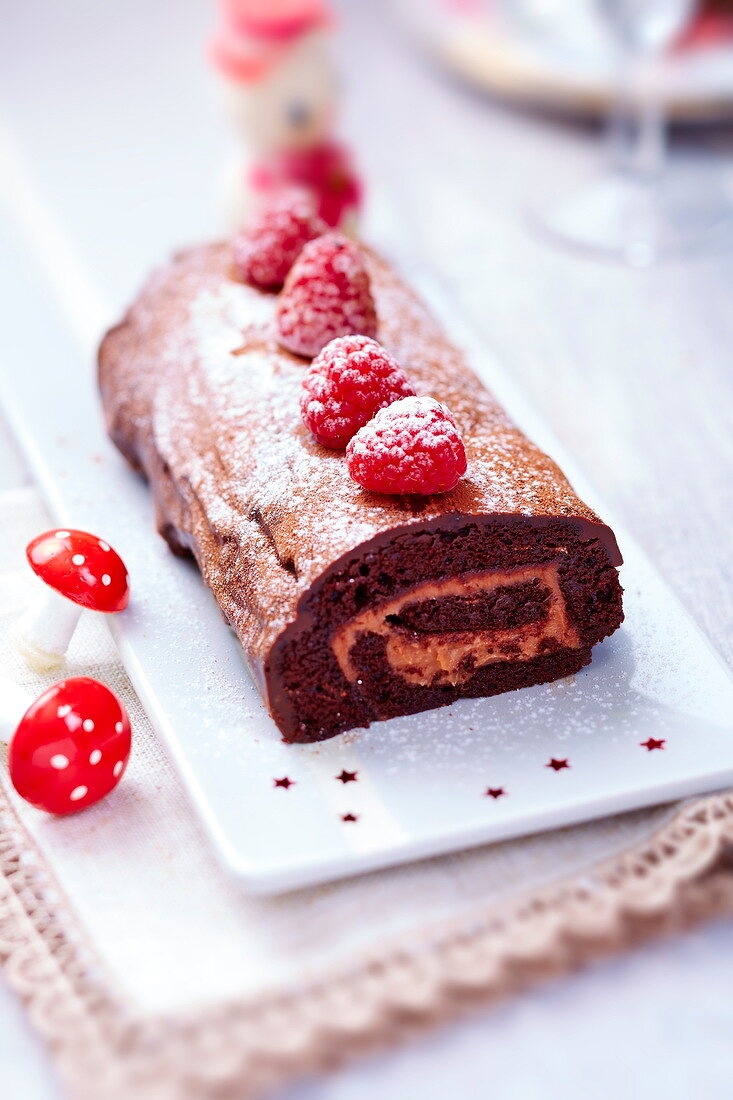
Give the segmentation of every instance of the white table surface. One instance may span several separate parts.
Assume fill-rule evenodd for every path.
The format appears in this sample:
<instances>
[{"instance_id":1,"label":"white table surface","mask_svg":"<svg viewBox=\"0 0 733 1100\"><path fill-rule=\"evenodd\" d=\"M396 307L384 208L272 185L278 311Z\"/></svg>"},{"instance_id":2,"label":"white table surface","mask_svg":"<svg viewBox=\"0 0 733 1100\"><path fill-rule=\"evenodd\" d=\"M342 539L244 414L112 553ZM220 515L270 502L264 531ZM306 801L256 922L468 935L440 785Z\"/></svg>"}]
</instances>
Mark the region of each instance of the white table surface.
<instances>
[{"instance_id":1,"label":"white table surface","mask_svg":"<svg viewBox=\"0 0 733 1100\"><path fill-rule=\"evenodd\" d=\"M733 585L730 580L733 437L732 311L733 261L729 253L644 274L599 266L548 250L528 234L521 206L538 189L565 186L591 167L598 150L594 134L508 112L458 88L422 64L383 18L384 4L354 2L345 7L343 63L350 92L347 126L359 141L366 170L402 199L407 231L530 394L729 660L733 657ZM179 243L212 233L209 187L223 144L223 130L208 100L200 45L212 14L204 0L133 0L115 7L86 0L31 0L5 9L0 47L0 121L11 123L23 158L107 298L122 304L147 268ZM619 1096L728 1098L733 1088L733 925L723 922L603 965L472 1018L410 1047L287 1091L288 1100L402 1100L405 1096L581 1100ZM44 1100L61 1095L55 1076L13 996L0 987L0 1097ZM0 489L25 482L27 475L0 425Z\"/></svg>"}]
</instances>

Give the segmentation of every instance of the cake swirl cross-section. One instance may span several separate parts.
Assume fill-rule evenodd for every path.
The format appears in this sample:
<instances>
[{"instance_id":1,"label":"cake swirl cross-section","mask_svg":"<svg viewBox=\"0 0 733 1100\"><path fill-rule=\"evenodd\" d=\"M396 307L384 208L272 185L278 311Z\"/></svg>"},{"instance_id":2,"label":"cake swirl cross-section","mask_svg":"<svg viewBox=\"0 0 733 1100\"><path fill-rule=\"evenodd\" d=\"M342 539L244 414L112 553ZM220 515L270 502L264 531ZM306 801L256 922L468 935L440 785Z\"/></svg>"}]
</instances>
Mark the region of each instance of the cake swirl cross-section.
<instances>
[{"instance_id":1,"label":"cake swirl cross-section","mask_svg":"<svg viewBox=\"0 0 733 1100\"><path fill-rule=\"evenodd\" d=\"M276 337L276 294L251 287L233 277L230 246L222 243L188 249L152 277L122 321L106 335L99 353L100 384L109 433L128 461L150 481L160 531L175 552L193 555L240 642L270 712L287 742L315 741L381 719L443 706L461 697L487 696L568 676L590 662L592 646L617 629L623 618L617 567L622 563L613 533L576 495L558 467L520 432L466 364L418 298L380 257L364 250L378 317L377 339L400 363L417 391L448 405L462 434L468 462L466 475L450 492L429 496L390 496L366 491L350 479L342 453L318 445L299 419L301 380L310 362L281 348Z\"/></svg>"}]
</instances>

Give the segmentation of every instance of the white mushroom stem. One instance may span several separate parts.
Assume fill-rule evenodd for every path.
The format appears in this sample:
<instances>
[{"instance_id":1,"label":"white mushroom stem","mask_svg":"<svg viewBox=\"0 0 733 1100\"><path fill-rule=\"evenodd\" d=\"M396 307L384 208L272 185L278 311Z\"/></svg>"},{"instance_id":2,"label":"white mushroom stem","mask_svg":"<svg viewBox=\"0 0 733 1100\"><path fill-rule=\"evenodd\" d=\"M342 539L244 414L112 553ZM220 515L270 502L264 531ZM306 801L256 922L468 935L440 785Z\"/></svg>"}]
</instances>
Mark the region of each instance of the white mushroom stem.
<instances>
[{"instance_id":1,"label":"white mushroom stem","mask_svg":"<svg viewBox=\"0 0 733 1100\"><path fill-rule=\"evenodd\" d=\"M29 666L37 671L47 671L56 668L62 663L82 611L81 606L60 595L44 583L43 588L22 618L19 624L18 645Z\"/></svg>"},{"instance_id":2,"label":"white mushroom stem","mask_svg":"<svg viewBox=\"0 0 733 1100\"><path fill-rule=\"evenodd\" d=\"M33 696L12 681L4 677L0 677L0 743L8 743L23 716L33 701Z\"/></svg>"}]
</instances>

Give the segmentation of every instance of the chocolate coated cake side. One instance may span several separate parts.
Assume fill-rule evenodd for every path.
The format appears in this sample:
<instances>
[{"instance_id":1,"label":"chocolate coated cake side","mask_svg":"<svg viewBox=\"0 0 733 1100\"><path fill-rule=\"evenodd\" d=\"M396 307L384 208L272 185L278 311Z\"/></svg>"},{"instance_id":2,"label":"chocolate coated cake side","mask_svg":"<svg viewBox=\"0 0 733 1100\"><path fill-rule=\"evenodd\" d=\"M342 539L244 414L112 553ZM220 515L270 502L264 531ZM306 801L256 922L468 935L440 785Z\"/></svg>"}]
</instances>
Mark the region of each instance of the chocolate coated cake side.
<instances>
[{"instance_id":1,"label":"chocolate coated cake side","mask_svg":"<svg viewBox=\"0 0 733 1100\"><path fill-rule=\"evenodd\" d=\"M342 453L319 447L299 421L299 394L306 361L277 346L274 325L275 297L232 279L228 245L214 244L188 250L151 278L121 323L107 334L99 351L99 379L109 432L121 451L151 484L159 529L176 553L192 553L241 643L267 704L286 741L315 741L377 719L441 706L463 696L490 695L567 675L591 661L591 647L618 627L622 619L618 548L611 531L579 500L558 467L519 431L470 370L417 298L380 257L366 253L379 317L378 338L400 362L420 394L430 394L450 406L463 435L468 458L468 474L451 493L427 497L388 497L367 492L350 480Z\"/></svg>"}]
</instances>

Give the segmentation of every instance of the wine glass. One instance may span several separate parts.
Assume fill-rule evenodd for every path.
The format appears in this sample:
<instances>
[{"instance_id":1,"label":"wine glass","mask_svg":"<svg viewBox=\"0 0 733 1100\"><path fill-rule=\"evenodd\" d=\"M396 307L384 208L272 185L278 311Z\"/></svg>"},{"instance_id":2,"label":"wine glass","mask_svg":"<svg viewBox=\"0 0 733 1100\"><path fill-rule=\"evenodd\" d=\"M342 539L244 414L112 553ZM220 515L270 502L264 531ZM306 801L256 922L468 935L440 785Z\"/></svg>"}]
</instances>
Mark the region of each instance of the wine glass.
<instances>
[{"instance_id":1,"label":"wine glass","mask_svg":"<svg viewBox=\"0 0 733 1100\"><path fill-rule=\"evenodd\" d=\"M604 172L558 202L544 203L534 213L541 227L558 242L604 257L618 259L635 266L647 266L659 260L690 253L718 242L720 229L733 221L733 200L726 182L723 162L710 153L683 153L669 149L663 99L659 85L660 59L689 23L697 6L694 0L587 0L594 5L616 47L618 73L615 105L609 123L608 159Z\"/></svg>"}]
</instances>

